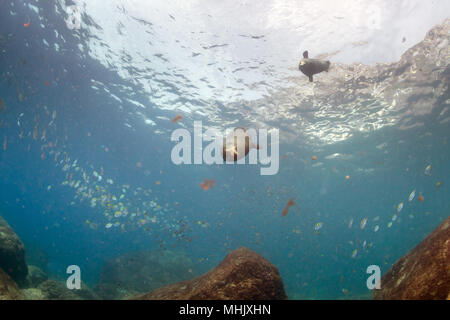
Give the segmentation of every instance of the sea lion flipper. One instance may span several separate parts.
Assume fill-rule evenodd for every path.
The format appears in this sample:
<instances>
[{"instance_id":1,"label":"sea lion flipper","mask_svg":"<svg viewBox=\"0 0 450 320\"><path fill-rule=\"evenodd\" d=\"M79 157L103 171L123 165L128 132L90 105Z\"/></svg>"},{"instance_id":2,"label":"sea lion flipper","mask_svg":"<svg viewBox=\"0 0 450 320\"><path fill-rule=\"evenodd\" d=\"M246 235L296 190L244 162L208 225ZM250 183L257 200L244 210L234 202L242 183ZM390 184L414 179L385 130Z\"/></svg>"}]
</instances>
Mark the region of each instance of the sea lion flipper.
<instances>
[{"instance_id":1,"label":"sea lion flipper","mask_svg":"<svg viewBox=\"0 0 450 320\"><path fill-rule=\"evenodd\" d=\"M308 51L307 50L303 52L303 58L307 59L308 57Z\"/></svg>"},{"instance_id":2,"label":"sea lion flipper","mask_svg":"<svg viewBox=\"0 0 450 320\"><path fill-rule=\"evenodd\" d=\"M313 82L313 75L309 75L309 81L312 82Z\"/></svg>"}]
</instances>

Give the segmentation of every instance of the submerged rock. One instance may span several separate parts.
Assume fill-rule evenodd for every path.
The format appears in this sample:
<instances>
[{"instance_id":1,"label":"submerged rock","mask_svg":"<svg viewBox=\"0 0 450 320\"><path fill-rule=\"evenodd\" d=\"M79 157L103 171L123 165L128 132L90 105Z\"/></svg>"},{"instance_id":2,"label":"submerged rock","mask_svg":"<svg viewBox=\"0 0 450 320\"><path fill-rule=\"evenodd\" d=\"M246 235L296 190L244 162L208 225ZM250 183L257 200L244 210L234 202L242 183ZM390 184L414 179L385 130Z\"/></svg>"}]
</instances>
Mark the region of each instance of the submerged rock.
<instances>
[{"instance_id":1,"label":"submerged rock","mask_svg":"<svg viewBox=\"0 0 450 320\"><path fill-rule=\"evenodd\" d=\"M33 265L28 265L28 270L27 281L30 287L36 287L41 283L47 280L48 279L47 274L38 267Z\"/></svg>"},{"instance_id":2,"label":"submerged rock","mask_svg":"<svg viewBox=\"0 0 450 320\"><path fill-rule=\"evenodd\" d=\"M175 300L257 300L281 300L287 299L283 283L277 268L262 256L243 247L229 253L223 261L214 269L199 277L186 281L180 282L160 288L150 293L134 297L133 299L142 300L160 300L164 299Z\"/></svg>"},{"instance_id":3,"label":"submerged rock","mask_svg":"<svg viewBox=\"0 0 450 320\"><path fill-rule=\"evenodd\" d=\"M98 300L99 298L90 288L83 283L81 283L81 289L75 289L71 290L67 288L65 283L52 279L45 281L39 285L37 289L41 291L43 295L45 300Z\"/></svg>"},{"instance_id":4,"label":"submerged rock","mask_svg":"<svg viewBox=\"0 0 450 320\"><path fill-rule=\"evenodd\" d=\"M47 280L42 283L38 287L38 289L41 290L45 297L45 299L52 300L82 300L79 296L74 293L74 290L69 290L64 283L51 279L52 280Z\"/></svg>"},{"instance_id":5,"label":"submerged rock","mask_svg":"<svg viewBox=\"0 0 450 320\"><path fill-rule=\"evenodd\" d=\"M46 298L45 294L40 289L36 288L30 288L26 289L23 289L22 291L25 297L25 300L45 300Z\"/></svg>"},{"instance_id":6,"label":"submerged rock","mask_svg":"<svg viewBox=\"0 0 450 320\"><path fill-rule=\"evenodd\" d=\"M28 268L26 262L24 245L5 220L0 215L0 266L17 284L22 285L26 283L26 279L28 272Z\"/></svg>"},{"instance_id":7,"label":"submerged rock","mask_svg":"<svg viewBox=\"0 0 450 320\"><path fill-rule=\"evenodd\" d=\"M166 251L162 254L156 251L143 251L133 253L125 254L117 258L106 261L99 276L99 282L94 288L95 292L104 299L122 299L126 297L131 297L143 293L148 292L160 287L176 282L192 278L192 273L193 263L187 256L181 253Z\"/></svg>"},{"instance_id":8,"label":"submerged rock","mask_svg":"<svg viewBox=\"0 0 450 320\"><path fill-rule=\"evenodd\" d=\"M26 299L24 295L9 275L0 268L0 300L21 300Z\"/></svg>"},{"instance_id":9,"label":"submerged rock","mask_svg":"<svg viewBox=\"0 0 450 320\"><path fill-rule=\"evenodd\" d=\"M449 217L424 240L411 251L396 262L393 266L381 279L381 289L374 291L373 299L409 299L413 300L424 299L428 300L437 299L450 299L450 217Z\"/></svg>"}]
</instances>

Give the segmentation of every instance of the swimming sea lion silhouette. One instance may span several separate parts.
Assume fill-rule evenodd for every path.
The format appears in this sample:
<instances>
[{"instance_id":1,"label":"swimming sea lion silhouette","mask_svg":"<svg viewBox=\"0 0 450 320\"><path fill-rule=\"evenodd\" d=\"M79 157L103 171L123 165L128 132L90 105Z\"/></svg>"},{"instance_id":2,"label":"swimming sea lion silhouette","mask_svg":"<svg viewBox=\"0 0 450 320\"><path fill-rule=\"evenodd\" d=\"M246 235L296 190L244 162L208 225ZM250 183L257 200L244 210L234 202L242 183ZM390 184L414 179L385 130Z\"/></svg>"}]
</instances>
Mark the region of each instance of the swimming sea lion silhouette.
<instances>
[{"instance_id":1,"label":"swimming sea lion silhouette","mask_svg":"<svg viewBox=\"0 0 450 320\"><path fill-rule=\"evenodd\" d=\"M304 51L303 54L303 59L300 61L299 66L299 70L304 74L308 76L310 82L313 82L313 75L321 72L324 71L328 72L329 67L331 63L327 60L317 59L309 59L308 56L308 51Z\"/></svg>"},{"instance_id":2,"label":"swimming sea lion silhouette","mask_svg":"<svg viewBox=\"0 0 450 320\"><path fill-rule=\"evenodd\" d=\"M250 136L245 128L241 127L237 127L225 138L223 140L223 149L222 153L224 161L236 161L246 156L252 148L260 149L260 145L255 144L251 141Z\"/></svg>"}]
</instances>

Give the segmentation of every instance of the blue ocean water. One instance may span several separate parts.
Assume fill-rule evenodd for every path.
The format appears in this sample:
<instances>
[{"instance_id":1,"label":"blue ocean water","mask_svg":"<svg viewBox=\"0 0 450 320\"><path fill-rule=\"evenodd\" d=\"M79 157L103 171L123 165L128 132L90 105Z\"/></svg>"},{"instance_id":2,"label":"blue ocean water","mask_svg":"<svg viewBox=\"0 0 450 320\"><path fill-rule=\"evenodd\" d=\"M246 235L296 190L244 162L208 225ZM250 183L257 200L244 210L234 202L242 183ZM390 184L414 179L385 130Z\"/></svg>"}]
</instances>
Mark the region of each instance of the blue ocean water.
<instances>
[{"instance_id":1,"label":"blue ocean water","mask_svg":"<svg viewBox=\"0 0 450 320\"><path fill-rule=\"evenodd\" d=\"M412 84L414 95L402 86L388 105L382 96L374 94L371 100L350 81L344 85L345 91L338 98L332 68L328 74L317 75L312 85L297 69L302 47L326 57L338 66L334 76L344 78L347 64L397 63L405 51L422 41L431 28L444 22L447 2L432 3L426 10L413 0L400 14L384 0L372 6L364 2L355 10L330 13L326 0L307 10L328 20L291 16L308 4L285 3L285 7L272 0L262 5L241 5L242 16L236 16L234 6L197 1L187 6L177 2L134 3L115 0L106 7L90 2L0 1L0 140L0 212L27 246L39 247L49 255L49 270L64 278L67 265L80 265L84 282L94 286L105 259L140 250L182 250L193 260L198 275L216 266L231 250L244 246L261 254L279 268L289 299L370 299L371 291L366 287L367 265L378 265L384 274L398 258L406 254L449 215L449 140L448 41L442 46L445 64L436 65L430 74ZM205 127L224 129L238 126L280 129L280 169L276 175L260 176L260 165L175 165L171 160L171 133L179 127L193 132L194 121L202 121ZM68 23L72 10L79 10L80 25L72 28ZM208 191L199 186L207 178L216 182ZM367 9L375 20L366 23L360 16ZM281 213L290 199L296 201L285 217ZM423 15L419 26L410 27L415 15ZM372 86L375 93L385 80L381 78ZM376 13L383 8L394 13L381 16ZM431 65L435 57L429 56L422 67ZM407 198L414 189L417 193L411 202ZM179 122L170 121L178 115L183 115ZM394 29L385 40L387 27ZM342 27L343 36L338 33L336 26ZM404 209L397 213L401 201ZM402 101L401 94L410 94ZM436 90L420 91L422 87Z\"/></svg>"}]
</instances>

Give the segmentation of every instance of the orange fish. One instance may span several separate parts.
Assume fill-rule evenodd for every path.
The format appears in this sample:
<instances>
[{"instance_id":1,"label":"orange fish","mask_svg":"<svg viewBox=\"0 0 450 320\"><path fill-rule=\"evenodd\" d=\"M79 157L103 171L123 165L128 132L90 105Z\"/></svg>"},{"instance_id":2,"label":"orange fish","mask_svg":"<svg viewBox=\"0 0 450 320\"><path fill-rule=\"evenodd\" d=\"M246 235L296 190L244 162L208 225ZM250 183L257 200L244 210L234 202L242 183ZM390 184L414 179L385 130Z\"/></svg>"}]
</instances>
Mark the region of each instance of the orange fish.
<instances>
[{"instance_id":1,"label":"orange fish","mask_svg":"<svg viewBox=\"0 0 450 320\"><path fill-rule=\"evenodd\" d=\"M178 115L170 121L174 122L173 123L177 122L182 119L182 116L180 115Z\"/></svg>"},{"instance_id":2,"label":"orange fish","mask_svg":"<svg viewBox=\"0 0 450 320\"><path fill-rule=\"evenodd\" d=\"M317 158L314 154L314 156L312 156L312 160L317 160Z\"/></svg>"},{"instance_id":3,"label":"orange fish","mask_svg":"<svg viewBox=\"0 0 450 320\"><path fill-rule=\"evenodd\" d=\"M286 155L282 155L281 159L282 157L282 159L286 159L287 156Z\"/></svg>"},{"instance_id":4,"label":"orange fish","mask_svg":"<svg viewBox=\"0 0 450 320\"><path fill-rule=\"evenodd\" d=\"M203 183L200 183L200 187L205 191L210 189L215 186L215 180L213 180L205 179Z\"/></svg>"},{"instance_id":5,"label":"orange fish","mask_svg":"<svg viewBox=\"0 0 450 320\"><path fill-rule=\"evenodd\" d=\"M45 85L48 86L50 85L49 81L45 81Z\"/></svg>"},{"instance_id":6,"label":"orange fish","mask_svg":"<svg viewBox=\"0 0 450 320\"><path fill-rule=\"evenodd\" d=\"M294 205L295 205L294 199L290 199L286 205L282 212L282 216L286 216L288 213L290 207Z\"/></svg>"},{"instance_id":7,"label":"orange fish","mask_svg":"<svg viewBox=\"0 0 450 320\"><path fill-rule=\"evenodd\" d=\"M24 27L29 27L30 23L31 22L26 22L28 23L24 23Z\"/></svg>"},{"instance_id":8,"label":"orange fish","mask_svg":"<svg viewBox=\"0 0 450 320\"><path fill-rule=\"evenodd\" d=\"M7 149L7 138L5 135L3 143L3 150L6 151Z\"/></svg>"},{"instance_id":9,"label":"orange fish","mask_svg":"<svg viewBox=\"0 0 450 320\"><path fill-rule=\"evenodd\" d=\"M419 202L423 202L424 201L424 197L421 195L419 195L418 200Z\"/></svg>"},{"instance_id":10,"label":"orange fish","mask_svg":"<svg viewBox=\"0 0 450 320\"><path fill-rule=\"evenodd\" d=\"M160 185L161 183L161 181L156 181L155 183L156 185Z\"/></svg>"}]
</instances>

